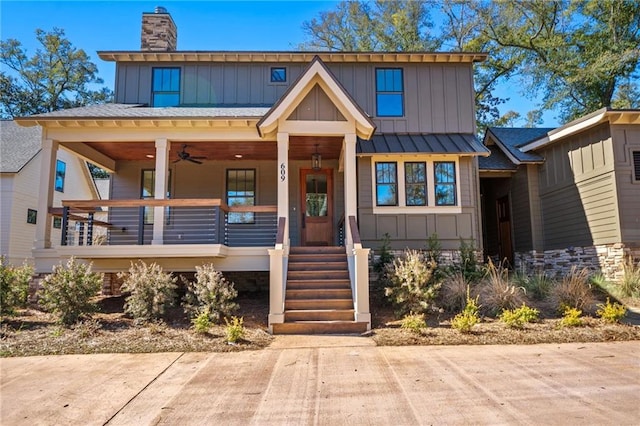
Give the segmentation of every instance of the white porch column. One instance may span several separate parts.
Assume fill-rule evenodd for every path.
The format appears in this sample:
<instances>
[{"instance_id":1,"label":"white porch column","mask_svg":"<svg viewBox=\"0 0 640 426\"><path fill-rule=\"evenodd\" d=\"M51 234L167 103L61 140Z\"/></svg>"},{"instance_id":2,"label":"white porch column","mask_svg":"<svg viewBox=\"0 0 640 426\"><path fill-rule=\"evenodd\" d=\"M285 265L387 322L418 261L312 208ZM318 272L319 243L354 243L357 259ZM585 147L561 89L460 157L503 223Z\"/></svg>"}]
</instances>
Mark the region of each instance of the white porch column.
<instances>
[{"instance_id":1,"label":"white porch column","mask_svg":"<svg viewBox=\"0 0 640 426\"><path fill-rule=\"evenodd\" d=\"M288 161L289 139L289 133L279 133L277 135L277 148L278 152L277 163L277 174L278 178L277 191L277 217L285 217L287 221L287 229L289 225L289 170ZM285 238L284 244L288 244Z\"/></svg>"},{"instance_id":2,"label":"white porch column","mask_svg":"<svg viewBox=\"0 0 640 426\"><path fill-rule=\"evenodd\" d=\"M51 240L51 221L48 213L49 209L53 204L53 198L55 177L56 159L57 161L58 142L50 139L43 139L42 143L41 158L41 167L39 185L39 194L37 206L37 212L36 231L34 245L34 249L44 249L52 247Z\"/></svg>"},{"instance_id":3,"label":"white porch column","mask_svg":"<svg viewBox=\"0 0 640 426\"><path fill-rule=\"evenodd\" d=\"M345 247L352 248L353 244L349 222L349 216L357 217L357 193L356 170L356 135L352 133L350 134L345 134L343 147L344 149L344 187L345 209Z\"/></svg>"},{"instance_id":4,"label":"white porch column","mask_svg":"<svg viewBox=\"0 0 640 426\"><path fill-rule=\"evenodd\" d=\"M167 139L156 139L155 143L156 151L155 178L154 199L166 199L168 184L168 180L169 154L170 144ZM152 244L163 244L165 217L165 207L154 207L154 214L153 235Z\"/></svg>"}]
</instances>

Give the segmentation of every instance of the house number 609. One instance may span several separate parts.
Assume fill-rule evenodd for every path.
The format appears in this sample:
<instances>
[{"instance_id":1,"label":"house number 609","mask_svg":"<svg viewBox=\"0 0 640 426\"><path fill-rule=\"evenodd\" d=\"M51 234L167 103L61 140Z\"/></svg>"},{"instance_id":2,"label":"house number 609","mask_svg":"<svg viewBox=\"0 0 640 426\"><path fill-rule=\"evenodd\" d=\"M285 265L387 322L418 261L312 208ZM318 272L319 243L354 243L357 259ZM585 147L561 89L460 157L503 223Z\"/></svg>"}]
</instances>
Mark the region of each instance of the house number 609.
<instances>
[{"instance_id":1,"label":"house number 609","mask_svg":"<svg viewBox=\"0 0 640 426\"><path fill-rule=\"evenodd\" d=\"M280 168L280 178L282 182L284 182L286 178L286 165L283 163L281 163Z\"/></svg>"}]
</instances>

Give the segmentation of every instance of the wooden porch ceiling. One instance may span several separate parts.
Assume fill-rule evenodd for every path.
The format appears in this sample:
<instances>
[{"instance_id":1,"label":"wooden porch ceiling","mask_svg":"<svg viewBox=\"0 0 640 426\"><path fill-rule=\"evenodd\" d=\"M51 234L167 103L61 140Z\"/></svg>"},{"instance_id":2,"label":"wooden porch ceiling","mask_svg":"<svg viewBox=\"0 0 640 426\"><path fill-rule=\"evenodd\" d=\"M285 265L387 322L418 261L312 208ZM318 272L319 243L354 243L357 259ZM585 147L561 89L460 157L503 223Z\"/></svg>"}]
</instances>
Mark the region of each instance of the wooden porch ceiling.
<instances>
[{"instance_id":1,"label":"wooden porch ceiling","mask_svg":"<svg viewBox=\"0 0 640 426\"><path fill-rule=\"evenodd\" d=\"M241 160L277 160L277 145L276 141L232 142L186 142L172 141L170 149L170 161L178 160L178 152L182 150L184 145L187 145L186 151L193 157L204 157L206 161L225 161L238 160L237 155L242 155ZM292 136L290 139L289 160L305 160L310 159L318 143L318 151L324 159L338 159L342 148L342 137L335 137ZM86 144L103 154L117 161L149 161L155 154L155 146L153 142L86 142Z\"/></svg>"}]
</instances>

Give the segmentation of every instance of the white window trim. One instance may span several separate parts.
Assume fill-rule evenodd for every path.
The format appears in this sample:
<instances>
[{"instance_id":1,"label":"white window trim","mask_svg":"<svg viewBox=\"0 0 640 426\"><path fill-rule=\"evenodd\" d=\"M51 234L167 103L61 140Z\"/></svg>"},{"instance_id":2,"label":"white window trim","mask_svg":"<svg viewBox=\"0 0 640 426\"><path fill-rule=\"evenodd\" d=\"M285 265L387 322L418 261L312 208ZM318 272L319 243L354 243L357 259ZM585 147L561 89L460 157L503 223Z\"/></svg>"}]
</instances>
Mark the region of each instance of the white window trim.
<instances>
[{"instance_id":1,"label":"white window trim","mask_svg":"<svg viewBox=\"0 0 640 426\"><path fill-rule=\"evenodd\" d=\"M451 155L375 155L371 157L371 174L372 180L371 191L373 212L375 214L462 214L461 197L460 170L459 156ZM395 162L397 165L398 206L376 206L376 162ZM405 162L426 162L427 190L427 206L406 206L405 170L404 165ZM435 185L434 162L445 161L454 162L456 175L456 206L435 206Z\"/></svg>"}]
</instances>

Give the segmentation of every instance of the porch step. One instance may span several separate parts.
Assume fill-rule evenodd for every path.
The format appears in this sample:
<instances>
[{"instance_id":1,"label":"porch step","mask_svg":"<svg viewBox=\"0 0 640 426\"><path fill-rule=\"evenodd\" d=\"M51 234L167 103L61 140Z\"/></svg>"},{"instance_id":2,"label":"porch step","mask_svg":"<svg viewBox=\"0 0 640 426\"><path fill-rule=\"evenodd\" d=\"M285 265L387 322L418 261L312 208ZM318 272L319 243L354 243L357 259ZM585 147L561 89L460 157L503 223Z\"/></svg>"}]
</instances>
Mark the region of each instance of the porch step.
<instances>
[{"instance_id":1,"label":"porch step","mask_svg":"<svg viewBox=\"0 0 640 426\"><path fill-rule=\"evenodd\" d=\"M316 310L339 309L353 309L353 301L351 298L345 299L329 299L323 298L321 299L285 299L285 315L288 310Z\"/></svg>"},{"instance_id":2,"label":"porch step","mask_svg":"<svg viewBox=\"0 0 640 426\"><path fill-rule=\"evenodd\" d=\"M354 309L336 309L314 310L308 309L310 310L289 310L285 312L285 322L310 321L354 321Z\"/></svg>"},{"instance_id":3,"label":"porch step","mask_svg":"<svg viewBox=\"0 0 640 426\"><path fill-rule=\"evenodd\" d=\"M289 280L322 280L349 279L349 275L346 264L344 270L302 270L288 271L287 278Z\"/></svg>"},{"instance_id":4,"label":"porch step","mask_svg":"<svg viewBox=\"0 0 640 426\"><path fill-rule=\"evenodd\" d=\"M334 299L338 300L343 299L350 299L352 295L351 288L343 289L333 289L322 288L318 289L286 289L286 300L292 301L295 300L324 299Z\"/></svg>"},{"instance_id":5,"label":"porch step","mask_svg":"<svg viewBox=\"0 0 640 426\"><path fill-rule=\"evenodd\" d=\"M307 247L300 246L296 247L291 247L289 252L292 254L310 254L314 255L339 254L345 254L345 248L337 246L319 246Z\"/></svg>"},{"instance_id":6,"label":"porch step","mask_svg":"<svg viewBox=\"0 0 640 426\"><path fill-rule=\"evenodd\" d=\"M359 334L364 333L367 329L367 323L364 323L352 321L298 321L294 322L288 322L277 324L273 324L273 330L274 334Z\"/></svg>"},{"instance_id":7,"label":"porch step","mask_svg":"<svg viewBox=\"0 0 640 426\"><path fill-rule=\"evenodd\" d=\"M299 279L301 280L287 280L287 290L308 289L350 289L351 287L350 281L347 279L333 279L311 280Z\"/></svg>"},{"instance_id":8,"label":"porch step","mask_svg":"<svg viewBox=\"0 0 640 426\"><path fill-rule=\"evenodd\" d=\"M303 261L298 261L296 258L292 261L290 257L289 264L289 271L313 271L336 270L343 270L347 269L347 264L346 259L341 261L337 260L326 260L322 261L306 259Z\"/></svg>"},{"instance_id":9,"label":"porch step","mask_svg":"<svg viewBox=\"0 0 640 426\"><path fill-rule=\"evenodd\" d=\"M302 263L307 263L320 264L330 262L338 262L343 263L347 261L347 257L345 252L337 253L312 254L310 253L298 254L294 254L290 252L289 255L289 262L294 264L299 262Z\"/></svg>"}]
</instances>

